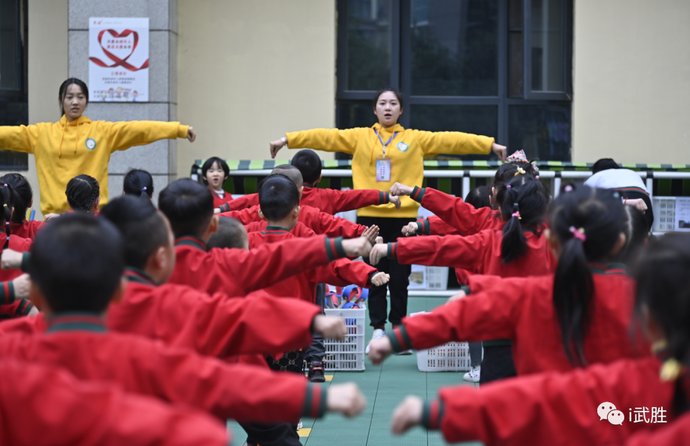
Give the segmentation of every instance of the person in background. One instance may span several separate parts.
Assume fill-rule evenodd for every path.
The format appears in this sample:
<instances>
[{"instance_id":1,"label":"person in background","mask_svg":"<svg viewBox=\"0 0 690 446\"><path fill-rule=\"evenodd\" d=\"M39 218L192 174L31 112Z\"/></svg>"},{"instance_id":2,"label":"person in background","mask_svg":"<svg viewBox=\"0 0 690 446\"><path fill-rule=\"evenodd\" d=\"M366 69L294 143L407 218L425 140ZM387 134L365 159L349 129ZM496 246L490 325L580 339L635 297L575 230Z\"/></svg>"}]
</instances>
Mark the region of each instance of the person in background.
<instances>
[{"instance_id":1,"label":"person in background","mask_svg":"<svg viewBox=\"0 0 690 446\"><path fill-rule=\"evenodd\" d=\"M376 94L372 110L378 121L371 127L344 129L314 129L287 133L269 144L271 155L274 159L279 150L286 145L290 148L306 148L351 154L354 189L376 189L386 193L395 182L422 186L424 173L423 158L441 154L489 154L493 151L503 160L506 154L506 147L496 143L494 138L459 132L432 132L405 128L398 122L403 112L403 101L401 93L391 89L384 89ZM369 296L369 314L374 331L373 338L384 337L384 328L387 320L396 327L407 313L407 291L410 266L387 260L378 269L390 274L391 279L388 286L372 287ZM409 198L404 198L399 209L390 204L383 206L372 206L358 210L358 222L366 226L377 225L384 240L394 242L405 225L417 216L418 205ZM387 315L387 288L390 289L391 299L390 311Z\"/></svg>"},{"instance_id":2,"label":"person in background","mask_svg":"<svg viewBox=\"0 0 690 446\"><path fill-rule=\"evenodd\" d=\"M651 231L654 222L653 205L649 192L644 182L638 173L632 170L623 168L611 158L603 158L598 160L593 164L592 169L593 175L586 180L584 184L591 187L614 190L620 193L624 200L642 200L644 204L638 208L644 213L647 222L648 230Z\"/></svg>"},{"instance_id":3,"label":"person in background","mask_svg":"<svg viewBox=\"0 0 690 446\"><path fill-rule=\"evenodd\" d=\"M0 149L30 153L35 156L41 200L41 210L44 216L51 213L58 214L68 211L68 205L63 194L68 181L79 174L87 174L96 178L101 187L100 205L108 201L108 166L111 155L114 151L128 149L133 146L144 145L163 139L185 138L192 142L196 139L196 134L191 126L183 125L178 122L144 121L93 121L83 114L89 102L89 91L87 86L81 79L69 78L60 85L58 99L62 116L59 121L17 126L0 126Z\"/></svg>"},{"instance_id":4,"label":"person in background","mask_svg":"<svg viewBox=\"0 0 690 446\"><path fill-rule=\"evenodd\" d=\"M216 156L212 156L205 160L202 166L202 182L207 185L212 194L214 202L214 208L219 208L222 204L231 202L233 199L232 195L223 189L224 182L229 178L230 170L226 161Z\"/></svg>"}]
</instances>

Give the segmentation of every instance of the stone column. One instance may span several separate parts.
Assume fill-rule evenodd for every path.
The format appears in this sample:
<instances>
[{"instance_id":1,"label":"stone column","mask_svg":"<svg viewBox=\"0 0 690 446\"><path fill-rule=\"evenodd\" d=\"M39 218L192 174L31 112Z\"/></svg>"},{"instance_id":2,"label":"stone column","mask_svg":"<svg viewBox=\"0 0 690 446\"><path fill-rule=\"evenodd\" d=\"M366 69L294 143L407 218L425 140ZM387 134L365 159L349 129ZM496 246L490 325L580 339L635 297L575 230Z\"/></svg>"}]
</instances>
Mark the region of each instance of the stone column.
<instances>
[{"instance_id":1,"label":"stone column","mask_svg":"<svg viewBox=\"0 0 690 446\"><path fill-rule=\"evenodd\" d=\"M126 120L148 120L175 121L177 114L177 0L111 0L107 2L87 0L69 0L68 46L69 50L69 76L79 78L88 83L88 29L90 17L149 17L150 62L149 75L149 101L144 103L93 102L87 107L86 115L93 120L121 121ZM132 167L149 171L154 178L155 200L160 190L176 177L176 140L163 140L151 144L113 153L109 168L109 192L111 198L121 194L123 177ZM181 144L189 145L187 141L179 140Z\"/></svg>"}]
</instances>

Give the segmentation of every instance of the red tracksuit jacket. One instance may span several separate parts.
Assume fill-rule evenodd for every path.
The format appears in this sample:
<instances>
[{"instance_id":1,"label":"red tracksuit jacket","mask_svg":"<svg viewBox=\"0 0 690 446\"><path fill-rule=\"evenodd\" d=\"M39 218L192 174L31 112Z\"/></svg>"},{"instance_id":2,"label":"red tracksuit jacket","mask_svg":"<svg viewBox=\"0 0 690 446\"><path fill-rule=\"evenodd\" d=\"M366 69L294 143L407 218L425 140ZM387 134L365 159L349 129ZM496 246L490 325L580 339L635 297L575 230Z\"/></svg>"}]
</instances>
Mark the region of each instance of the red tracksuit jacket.
<instances>
[{"instance_id":1,"label":"red tracksuit jacket","mask_svg":"<svg viewBox=\"0 0 690 446\"><path fill-rule=\"evenodd\" d=\"M0 341L0 356L65 368L78 378L119 383L126 391L158 397L166 401L183 403L210 413L222 419L233 418L240 421L261 422L296 421L301 415L320 416L325 412L326 395L325 389L311 385L301 376L273 373L263 368L236 364L227 364L215 359L198 355L186 349L175 349L142 337L106 331L100 317L82 314L66 315L53 317L46 333L31 336L3 335Z\"/></svg>"},{"instance_id":2,"label":"red tracksuit jacket","mask_svg":"<svg viewBox=\"0 0 690 446\"><path fill-rule=\"evenodd\" d=\"M505 279L485 292L474 294L439 307L430 313L404 319L402 325L393 331L389 336L396 350L404 350L409 348L424 349L451 341L474 341L501 338L511 339L516 370L520 375L550 371L568 371L574 369L565 354L552 300L553 276ZM633 338L630 331L634 307L634 281L620 269L613 268L593 274L595 292L592 299L589 325L584 342L584 355L589 364L612 362L622 358L642 357L649 355L649 344L638 336Z\"/></svg>"},{"instance_id":3,"label":"red tracksuit jacket","mask_svg":"<svg viewBox=\"0 0 690 446\"><path fill-rule=\"evenodd\" d=\"M213 198L213 208L217 208L226 203L229 203L233 201L233 199L232 194L226 191L222 197L214 190L209 189Z\"/></svg>"},{"instance_id":4,"label":"red tracksuit jacket","mask_svg":"<svg viewBox=\"0 0 690 446\"><path fill-rule=\"evenodd\" d=\"M332 215L319 211L316 207L306 206L300 206L300 210L298 221L302 223L316 233L332 237L354 238L360 236L366 227ZM219 214L221 216L234 218L240 221L244 225L250 227L252 231L261 230L266 228L267 224L259 215L259 206L258 205L238 211L232 211Z\"/></svg>"},{"instance_id":5,"label":"red tracksuit jacket","mask_svg":"<svg viewBox=\"0 0 690 446\"><path fill-rule=\"evenodd\" d=\"M318 188L304 187L300 203L301 206L310 206L316 208L325 213L330 214L352 210L372 205L380 205L389 203L390 194L376 190L371 189L361 190L339 190L327 188ZM258 194L254 193L243 196L224 206L216 205L214 200L214 207L220 208L221 212L225 212L239 210L259 204Z\"/></svg>"},{"instance_id":6,"label":"red tracksuit jacket","mask_svg":"<svg viewBox=\"0 0 690 446\"><path fill-rule=\"evenodd\" d=\"M150 445L173 446L211 445L218 446L230 444L224 425L205 414L175 405L164 404L153 399L125 393L116 386L79 381L65 371L55 368L3 359L0 363L0 372L4 377L0 382L0 417L2 424L0 431L0 444L18 446L53 445L92 446Z\"/></svg>"},{"instance_id":7,"label":"red tracksuit jacket","mask_svg":"<svg viewBox=\"0 0 690 446\"><path fill-rule=\"evenodd\" d=\"M340 190L328 188L320 188L304 187L300 203L301 206L310 206L328 214L333 214L346 211L353 210L374 205L382 205L390 202L390 194L388 193L373 189Z\"/></svg>"},{"instance_id":8,"label":"red tracksuit jacket","mask_svg":"<svg viewBox=\"0 0 690 446\"><path fill-rule=\"evenodd\" d=\"M364 287L369 286L371 276L378 270L363 262L354 262L348 259L339 259L328 264L293 276L262 290L273 296L295 296L314 304L316 300L316 284L321 283L327 283L338 286L346 286L350 284L354 284ZM313 232L298 224L301 228L301 237L283 228L271 226L261 232L249 232L248 237L250 249L284 240L293 239L303 237L309 237L309 232L313 236Z\"/></svg>"},{"instance_id":9,"label":"red tracksuit jacket","mask_svg":"<svg viewBox=\"0 0 690 446\"><path fill-rule=\"evenodd\" d=\"M176 240L176 265L169 282L188 285L196 289L210 293L220 292L232 297L243 296L254 290L264 288L292 275L326 264L332 260L345 256L342 246L342 240L320 236L302 240L292 240L263 246L251 251L239 249L222 249L216 248L208 251L204 242L194 237L184 237Z\"/></svg>"},{"instance_id":10,"label":"red tracksuit jacket","mask_svg":"<svg viewBox=\"0 0 690 446\"><path fill-rule=\"evenodd\" d=\"M656 407L665 409L668 422L673 418L671 411L675 382L662 382L659 378L659 361L653 357L635 360L624 360L606 365L596 365L564 374L550 373L516 378L497 382L480 388L461 386L442 389L439 393L440 400L426 405L424 413L424 424L431 429L440 429L448 442L480 441L487 445L515 446L530 445L541 446L622 445L633 433L662 427L666 424L635 423L629 420L630 413L637 407ZM610 402L626 416L622 425L612 425L607 419L601 420L596 410L602 402Z\"/></svg>"},{"instance_id":11,"label":"red tracksuit jacket","mask_svg":"<svg viewBox=\"0 0 690 446\"><path fill-rule=\"evenodd\" d=\"M686 444L690 436L690 414L686 414L674 421L669 425L653 431L648 431L639 433L630 438L625 444L627 446L646 446L650 445L659 446L674 446Z\"/></svg>"},{"instance_id":12,"label":"red tracksuit jacket","mask_svg":"<svg viewBox=\"0 0 690 446\"><path fill-rule=\"evenodd\" d=\"M506 264L501 258L502 231L489 229L470 236L459 236L455 235L402 238L396 242L387 244L389 256L404 264L418 264L455 267L465 269L471 273L480 274L492 274L504 277L523 276L535 276L549 273L555 270L556 263L546 237L542 234L536 235L529 231L524 233L528 248L523 256Z\"/></svg>"},{"instance_id":13,"label":"red tracksuit jacket","mask_svg":"<svg viewBox=\"0 0 690 446\"><path fill-rule=\"evenodd\" d=\"M201 354L223 358L243 354L260 353L276 354L298 348L311 342L311 326L314 319L320 312L320 307L292 299L275 298L265 295L251 299L229 299L223 294L208 295L185 285L171 284L155 285L143 272L129 269L127 273L128 282L123 300L110 304L105 322L110 330L141 335L150 338L160 339L169 346L189 348Z\"/></svg>"},{"instance_id":14,"label":"red tracksuit jacket","mask_svg":"<svg viewBox=\"0 0 690 446\"><path fill-rule=\"evenodd\" d=\"M36 234L41 227L45 222L36 220L31 221L25 220L21 223L10 223L10 230L12 235L19 237L33 240Z\"/></svg>"},{"instance_id":15,"label":"red tracksuit jacket","mask_svg":"<svg viewBox=\"0 0 690 446\"><path fill-rule=\"evenodd\" d=\"M31 246L32 240L13 235L11 235L9 239L9 248L15 251L22 252L28 252ZM0 272L0 282L10 281L15 278L21 275L22 271L19 269L2 269ZM7 239L6 233L0 231L0 247L4 246Z\"/></svg>"},{"instance_id":16,"label":"red tracksuit jacket","mask_svg":"<svg viewBox=\"0 0 690 446\"><path fill-rule=\"evenodd\" d=\"M320 307L292 299L270 297L266 293L253 299L229 299L223 294L208 295L183 285L167 284L157 286L141 271L127 270L128 283L122 300L110 304L106 317L106 324L109 330L157 339L172 347L190 348L200 354L226 359L235 355L259 353L276 354L301 347L311 342L311 327L314 317L320 313ZM41 315L31 318L27 318L0 325L0 333L34 333L46 330L45 318ZM265 330L266 325L273 328L269 331Z\"/></svg>"},{"instance_id":17,"label":"red tracksuit jacket","mask_svg":"<svg viewBox=\"0 0 690 446\"><path fill-rule=\"evenodd\" d=\"M421 204L425 208L437 215L426 219L419 223L419 234L426 234L445 235L449 234L470 235L488 229L502 229L504 223L498 211L486 207L478 209L459 198L432 188L423 188L415 187L410 197Z\"/></svg>"}]
</instances>

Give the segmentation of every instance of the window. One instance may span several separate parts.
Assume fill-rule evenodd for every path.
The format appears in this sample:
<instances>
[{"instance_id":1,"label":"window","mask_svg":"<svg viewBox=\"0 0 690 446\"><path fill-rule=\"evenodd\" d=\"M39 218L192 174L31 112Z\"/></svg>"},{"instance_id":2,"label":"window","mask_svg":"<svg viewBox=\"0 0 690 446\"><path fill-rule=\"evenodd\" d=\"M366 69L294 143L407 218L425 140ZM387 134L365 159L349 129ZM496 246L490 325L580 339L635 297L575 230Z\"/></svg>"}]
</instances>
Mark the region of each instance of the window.
<instances>
[{"instance_id":1,"label":"window","mask_svg":"<svg viewBox=\"0 0 690 446\"><path fill-rule=\"evenodd\" d=\"M0 53L0 125L12 125L27 124L28 120L27 67L27 5L26 0L0 0ZM0 151L0 170L28 170L28 158L26 154L4 151Z\"/></svg>"},{"instance_id":2,"label":"window","mask_svg":"<svg viewBox=\"0 0 690 446\"><path fill-rule=\"evenodd\" d=\"M401 90L406 105L400 122L407 127L429 130L457 130L494 136L511 150L522 148L534 159L570 160L572 25L572 0L338 0L338 43L336 117L338 127L370 126L374 121L372 110L373 95L381 88L390 87Z\"/></svg>"}]
</instances>

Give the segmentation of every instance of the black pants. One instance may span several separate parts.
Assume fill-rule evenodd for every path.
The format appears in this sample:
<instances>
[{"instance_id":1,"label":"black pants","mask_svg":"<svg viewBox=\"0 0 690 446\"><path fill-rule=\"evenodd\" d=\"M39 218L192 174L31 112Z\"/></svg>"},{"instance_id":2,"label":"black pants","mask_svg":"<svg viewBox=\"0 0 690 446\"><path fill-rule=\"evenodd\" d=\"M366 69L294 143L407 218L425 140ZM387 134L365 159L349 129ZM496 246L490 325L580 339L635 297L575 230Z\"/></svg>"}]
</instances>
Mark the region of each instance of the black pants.
<instances>
[{"instance_id":1,"label":"black pants","mask_svg":"<svg viewBox=\"0 0 690 446\"><path fill-rule=\"evenodd\" d=\"M371 325L375 328L384 328L386 321L387 306L386 295L389 287L391 298L390 312L387 320L394 325L399 325L403 317L407 315L408 287L411 266L400 264L396 261L384 258L378 265L374 265L378 270L390 274L390 282L386 285L378 287L372 286L369 291L368 304ZM357 223L368 226L375 224L380 227L380 234L386 242L394 242L402 235L400 229L415 218L358 217Z\"/></svg>"},{"instance_id":2,"label":"black pants","mask_svg":"<svg viewBox=\"0 0 690 446\"><path fill-rule=\"evenodd\" d=\"M481 364L480 381L480 386L491 382L517 376L513 360L512 351L512 346L508 343L505 345L491 345L491 341L489 344L485 343L483 347L484 356Z\"/></svg>"},{"instance_id":3,"label":"black pants","mask_svg":"<svg viewBox=\"0 0 690 446\"><path fill-rule=\"evenodd\" d=\"M247 444L252 445L256 444L264 446L302 446L296 430L297 426L292 423L277 423L266 424L258 423L239 423L248 435L247 440ZM304 355L302 351L287 352L282 356L280 360L276 360L271 357L266 358L270 368L275 371L284 371L302 374L302 367Z\"/></svg>"},{"instance_id":4,"label":"black pants","mask_svg":"<svg viewBox=\"0 0 690 446\"><path fill-rule=\"evenodd\" d=\"M247 439L247 443L251 445L272 446L302 446L296 431L296 426L290 423L277 423L271 424L249 423L240 423L240 426L245 430L248 435Z\"/></svg>"}]
</instances>

